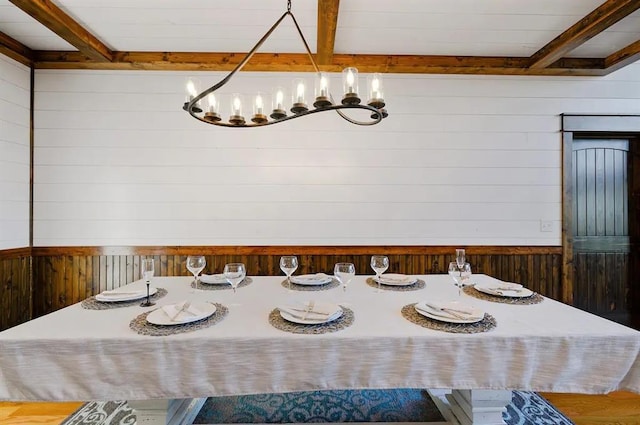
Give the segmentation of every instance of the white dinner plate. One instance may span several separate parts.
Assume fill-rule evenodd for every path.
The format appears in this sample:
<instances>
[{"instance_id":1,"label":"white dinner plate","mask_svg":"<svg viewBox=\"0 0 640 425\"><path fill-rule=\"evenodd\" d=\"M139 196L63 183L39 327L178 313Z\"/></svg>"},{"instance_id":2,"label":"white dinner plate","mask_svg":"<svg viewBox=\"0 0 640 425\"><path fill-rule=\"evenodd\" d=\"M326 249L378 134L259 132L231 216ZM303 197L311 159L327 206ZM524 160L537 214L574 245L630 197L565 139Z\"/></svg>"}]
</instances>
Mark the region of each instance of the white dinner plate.
<instances>
[{"instance_id":1,"label":"white dinner plate","mask_svg":"<svg viewBox=\"0 0 640 425\"><path fill-rule=\"evenodd\" d=\"M304 305L294 306L278 307L279 311L282 318L286 320L294 323L311 325L327 323L335 320L341 317L343 313L342 309L338 304L320 303L316 303L312 311L308 313L306 313ZM314 313L315 311L322 312L321 314Z\"/></svg>"},{"instance_id":2,"label":"white dinner plate","mask_svg":"<svg viewBox=\"0 0 640 425\"><path fill-rule=\"evenodd\" d=\"M130 301L139 299L146 298L147 294L146 289L135 289L120 288L120 289L109 291L105 291L95 296L95 300L102 302L117 302ZM153 295L157 292L157 288L151 286L149 290L149 296Z\"/></svg>"},{"instance_id":3,"label":"white dinner plate","mask_svg":"<svg viewBox=\"0 0 640 425\"><path fill-rule=\"evenodd\" d=\"M206 318L214 314L216 310L216 306L214 304L206 302L192 302L190 308L185 312L180 312L174 320L172 320L168 313L161 307L151 312L147 317L147 322L157 325L169 326L174 325L178 325L198 321Z\"/></svg>"},{"instance_id":4,"label":"white dinner plate","mask_svg":"<svg viewBox=\"0 0 640 425\"><path fill-rule=\"evenodd\" d=\"M315 285L323 285L332 282L332 277L323 273L318 273L316 274L311 274L295 276L291 276L291 282L300 285L314 286Z\"/></svg>"},{"instance_id":5,"label":"white dinner plate","mask_svg":"<svg viewBox=\"0 0 640 425\"><path fill-rule=\"evenodd\" d=\"M226 279L224 275L225 274L218 274L208 275L204 274L200 276L200 282L204 284L220 284L229 285L229 283Z\"/></svg>"},{"instance_id":6,"label":"white dinner plate","mask_svg":"<svg viewBox=\"0 0 640 425\"><path fill-rule=\"evenodd\" d=\"M475 323L484 319L484 312L477 308L464 304L464 305L456 301L451 301L449 302L441 302L437 303L423 302L416 303L414 307L418 313L426 317L436 320L451 323L458 323L462 324ZM433 307L449 308L454 310L458 310L469 313L469 314L454 311L453 313L459 314L462 317L456 317L449 312L439 310Z\"/></svg>"},{"instance_id":7,"label":"white dinner plate","mask_svg":"<svg viewBox=\"0 0 640 425\"><path fill-rule=\"evenodd\" d=\"M402 274L383 274L380 278L374 277L374 281L381 283L382 285L395 286L407 286L415 284L417 282L417 278L413 276L410 276Z\"/></svg>"},{"instance_id":8,"label":"white dinner plate","mask_svg":"<svg viewBox=\"0 0 640 425\"><path fill-rule=\"evenodd\" d=\"M490 295L513 298L523 298L532 296L534 292L530 290L519 285L510 285L497 282L492 283L487 283L477 284L473 287L479 291Z\"/></svg>"}]
</instances>

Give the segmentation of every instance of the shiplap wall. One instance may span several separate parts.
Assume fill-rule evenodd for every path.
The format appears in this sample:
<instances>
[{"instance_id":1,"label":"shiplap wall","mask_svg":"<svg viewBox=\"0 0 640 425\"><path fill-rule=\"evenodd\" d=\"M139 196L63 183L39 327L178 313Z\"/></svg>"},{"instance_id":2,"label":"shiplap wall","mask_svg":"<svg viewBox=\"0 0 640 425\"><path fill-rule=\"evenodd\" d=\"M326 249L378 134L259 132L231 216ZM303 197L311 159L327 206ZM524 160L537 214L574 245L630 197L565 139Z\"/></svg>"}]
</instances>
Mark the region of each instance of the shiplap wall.
<instances>
[{"instance_id":1,"label":"shiplap wall","mask_svg":"<svg viewBox=\"0 0 640 425\"><path fill-rule=\"evenodd\" d=\"M83 245L305 245L385 245L474 244L493 245L560 245L561 205L561 113L640 113L640 65L632 65L607 77L538 77L385 75L385 91L390 117L378 126L358 127L344 122L334 114L325 113L262 129L222 129L197 122L181 110L185 72L37 71L35 92L35 161L34 246ZM296 74L244 73L233 78L230 90L247 94L277 85L289 86ZM199 73L203 85L211 85L225 74ZM549 232L541 232L541 222L552 225ZM340 86L337 73L331 80L333 88ZM361 75L361 92L366 79Z\"/></svg>"},{"instance_id":2,"label":"shiplap wall","mask_svg":"<svg viewBox=\"0 0 640 425\"><path fill-rule=\"evenodd\" d=\"M5 56L0 54L0 249L20 248L29 246L29 207L30 161L30 69L23 65Z\"/></svg>"}]
</instances>

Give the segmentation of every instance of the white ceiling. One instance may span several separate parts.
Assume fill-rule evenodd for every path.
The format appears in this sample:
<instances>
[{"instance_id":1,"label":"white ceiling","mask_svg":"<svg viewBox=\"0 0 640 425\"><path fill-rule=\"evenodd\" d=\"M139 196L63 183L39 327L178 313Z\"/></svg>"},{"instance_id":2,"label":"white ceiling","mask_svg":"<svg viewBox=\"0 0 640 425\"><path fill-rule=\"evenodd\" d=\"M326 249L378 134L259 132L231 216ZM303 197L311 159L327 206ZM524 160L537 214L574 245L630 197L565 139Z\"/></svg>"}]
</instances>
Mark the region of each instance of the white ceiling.
<instances>
[{"instance_id":1,"label":"white ceiling","mask_svg":"<svg viewBox=\"0 0 640 425\"><path fill-rule=\"evenodd\" d=\"M335 43L335 53L494 56L530 56L601 4L603 0L341 0ZM110 48L117 51L230 52L247 52L286 9L286 0L53 0L53 2ZM33 50L77 50L7 0L0 0L0 30ZM637 11L568 54L573 57L605 57L640 39L640 11ZM317 0L292 0L292 9L314 53L316 49ZM260 52L301 53L305 51L288 19L264 45Z\"/></svg>"}]
</instances>

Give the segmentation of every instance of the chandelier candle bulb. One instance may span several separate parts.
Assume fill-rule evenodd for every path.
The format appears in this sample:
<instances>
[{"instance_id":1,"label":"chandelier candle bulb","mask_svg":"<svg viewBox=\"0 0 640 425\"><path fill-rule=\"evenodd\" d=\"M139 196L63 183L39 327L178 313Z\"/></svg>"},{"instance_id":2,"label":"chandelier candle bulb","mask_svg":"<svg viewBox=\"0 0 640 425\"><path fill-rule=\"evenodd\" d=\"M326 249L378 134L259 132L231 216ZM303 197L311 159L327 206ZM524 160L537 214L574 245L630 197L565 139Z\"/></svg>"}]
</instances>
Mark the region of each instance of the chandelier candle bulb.
<instances>
[{"instance_id":1,"label":"chandelier candle bulb","mask_svg":"<svg viewBox=\"0 0 640 425\"><path fill-rule=\"evenodd\" d=\"M275 87L272 98L272 112L270 117L275 120L280 119L286 117L286 111L284 107L284 103L285 93L283 87Z\"/></svg>"},{"instance_id":2,"label":"chandelier candle bulb","mask_svg":"<svg viewBox=\"0 0 640 425\"><path fill-rule=\"evenodd\" d=\"M382 77L379 73L375 73L369 77L370 81L368 85L370 89L369 98L368 104L379 109L385 106L385 103L383 97L383 86Z\"/></svg>"},{"instance_id":3,"label":"chandelier candle bulb","mask_svg":"<svg viewBox=\"0 0 640 425\"><path fill-rule=\"evenodd\" d=\"M305 93L306 87L303 79L297 79L294 81L293 94L293 104L290 112L299 113L307 111L308 109L305 98Z\"/></svg>"},{"instance_id":4,"label":"chandelier candle bulb","mask_svg":"<svg viewBox=\"0 0 640 425\"><path fill-rule=\"evenodd\" d=\"M329 95L329 81L328 77L326 73L321 72L316 76L315 93L316 98L313 106L316 108L321 108L329 106L332 104Z\"/></svg>"},{"instance_id":5,"label":"chandelier candle bulb","mask_svg":"<svg viewBox=\"0 0 640 425\"><path fill-rule=\"evenodd\" d=\"M186 99L185 103L183 107L184 108L198 95L199 89L199 83L196 79L189 77L185 83L186 95ZM203 112L203 111L199 103L196 103L193 108L194 112L199 113Z\"/></svg>"},{"instance_id":6,"label":"chandelier candle bulb","mask_svg":"<svg viewBox=\"0 0 640 425\"><path fill-rule=\"evenodd\" d=\"M267 122L267 117L264 113L264 100L262 94L258 93L254 99L254 114L251 120L257 124L261 124Z\"/></svg>"},{"instance_id":7,"label":"chandelier candle bulb","mask_svg":"<svg viewBox=\"0 0 640 425\"><path fill-rule=\"evenodd\" d=\"M342 104L349 105L360 104L361 100L358 96L358 69L351 67L343 69L342 74L343 85L344 91L344 95L342 100Z\"/></svg>"},{"instance_id":8,"label":"chandelier candle bulb","mask_svg":"<svg viewBox=\"0 0 640 425\"><path fill-rule=\"evenodd\" d=\"M213 92L206 97L206 104L207 102L206 111L204 117L205 121L213 122L220 121L221 118L218 112L218 103Z\"/></svg>"},{"instance_id":9,"label":"chandelier candle bulb","mask_svg":"<svg viewBox=\"0 0 640 425\"><path fill-rule=\"evenodd\" d=\"M229 122L236 125L241 125L245 123L245 119L242 115L242 99L240 95L236 93L232 95L231 102L231 109L232 113L229 119Z\"/></svg>"}]
</instances>

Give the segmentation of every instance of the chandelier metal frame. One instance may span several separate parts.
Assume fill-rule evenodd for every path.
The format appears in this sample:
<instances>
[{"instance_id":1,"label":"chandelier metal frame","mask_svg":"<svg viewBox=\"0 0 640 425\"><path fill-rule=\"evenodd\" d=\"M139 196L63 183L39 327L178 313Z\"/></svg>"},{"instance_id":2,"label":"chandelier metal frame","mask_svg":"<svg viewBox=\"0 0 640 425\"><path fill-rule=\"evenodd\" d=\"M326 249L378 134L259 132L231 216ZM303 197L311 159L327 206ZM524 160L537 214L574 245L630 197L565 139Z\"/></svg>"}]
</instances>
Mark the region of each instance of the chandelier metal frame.
<instances>
[{"instance_id":1,"label":"chandelier metal frame","mask_svg":"<svg viewBox=\"0 0 640 425\"><path fill-rule=\"evenodd\" d=\"M384 118L388 117L384 101L380 100L372 101L368 104L352 103L335 103L331 94L329 94L330 104L318 105L314 108L295 112L291 115L284 116L261 122L224 122L218 117L214 119L206 115L202 116L196 115L203 112L198 102L227 84L237 72L241 70L272 33L288 15L291 18L305 48L307 55L317 74L321 72L311 53L309 46L295 17L291 11L291 0L287 0L287 11L279 18L242 60L227 76L211 87L198 94L189 101L184 103L183 109L196 119L205 123L218 126L237 128L260 127L279 123L321 112L334 111L347 121L353 124L365 126L378 124ZM347 116L343 110L356 109L370 111L371 121L360 121Z\"/></svg>"}]
</instances>

